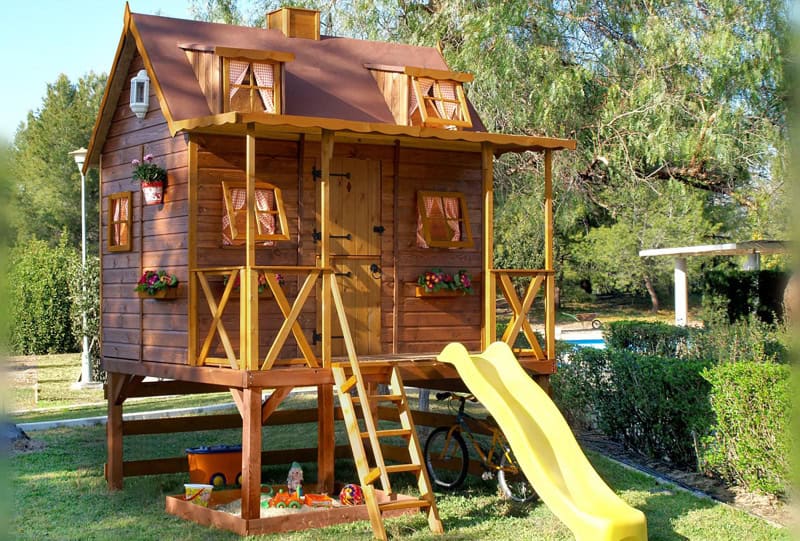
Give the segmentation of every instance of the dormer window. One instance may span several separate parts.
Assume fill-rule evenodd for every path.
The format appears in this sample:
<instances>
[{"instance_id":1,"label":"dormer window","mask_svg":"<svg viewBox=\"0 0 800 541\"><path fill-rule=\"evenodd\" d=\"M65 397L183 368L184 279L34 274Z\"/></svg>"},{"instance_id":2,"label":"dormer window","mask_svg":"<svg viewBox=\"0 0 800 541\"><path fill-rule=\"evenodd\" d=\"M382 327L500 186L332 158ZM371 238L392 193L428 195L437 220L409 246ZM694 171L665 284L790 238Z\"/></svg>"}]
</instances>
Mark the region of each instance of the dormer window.
<instances>
[{"instance_id":1,"label":"dormer window","mask_svg":"<svg viewBox=\"0 0 800 541\"><path fill-rule=\"evenodd\" d=\"M409 76L411 88L409 99L409 117L411 125L419 125L435 127L443 127L451 129L471 128L472 124L462 83L473 80L471 74L419 68L406 67L404 71Z\"/></svg>"},{"instance_id":2,"label":"dormer window","mask_svg":"<svg viewBox=\"0 0 800 541\"><path fill-rule=\"evenodd\" d=\"M260 112L277 113L279 106L275 91L277 85L276 64L251 62L226 59L226 69L228 88L225 93L228 100L227 110L242 112Z\"/></svg>"},{"instance_id":3,"label":"dormer window","mask_svg":"<svg viewBox=\"0 0 800 541\"><path fill-rule=\"evenodd\" d=\"M215 47L215 54L223 58L222 80L223 90L223 111L250 112L264 112L278 114L282 113L282 78L283 64L294 59L294 54L272 51L263 51Z\"/></svg>"}]
</instances>

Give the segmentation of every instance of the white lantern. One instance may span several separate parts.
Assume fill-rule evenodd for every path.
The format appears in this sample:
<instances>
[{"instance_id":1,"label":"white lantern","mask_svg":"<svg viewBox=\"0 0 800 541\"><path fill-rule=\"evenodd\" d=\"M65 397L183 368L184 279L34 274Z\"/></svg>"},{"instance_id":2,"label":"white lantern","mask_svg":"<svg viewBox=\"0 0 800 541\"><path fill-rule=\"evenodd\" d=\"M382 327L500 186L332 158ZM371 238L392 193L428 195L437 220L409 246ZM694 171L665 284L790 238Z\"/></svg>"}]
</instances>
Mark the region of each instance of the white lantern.
<instances>
[{"instance_id":1,"label":"white lantern","mask_svg":"<svg viewBox=\"0 0 800 541\"><path fill-rule=\"evenodd\" d=\"M149 103L149 89L150 81L145 69L139 71L137 75L131 79L130 98L130 110L140 119L144 118L148 109Z\"/></svg>"}]
</instances>

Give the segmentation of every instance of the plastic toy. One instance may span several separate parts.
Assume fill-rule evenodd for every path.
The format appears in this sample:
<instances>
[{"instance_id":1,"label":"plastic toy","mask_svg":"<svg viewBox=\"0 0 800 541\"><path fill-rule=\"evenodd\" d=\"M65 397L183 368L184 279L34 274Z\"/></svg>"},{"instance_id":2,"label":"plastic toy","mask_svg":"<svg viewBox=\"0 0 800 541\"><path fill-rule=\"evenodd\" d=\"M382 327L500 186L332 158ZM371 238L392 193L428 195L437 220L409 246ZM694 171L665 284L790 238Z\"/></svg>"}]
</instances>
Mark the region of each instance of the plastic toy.
<instances>
[{"instance_id":1,"label":"plastic toy","mask_svg":"<svg viewBox=\"0 0 800 541\"><path fill-rule=\"evenodd\" d=\"M288 473L287 480L287 487L289 491L295 491L299 485L300 487L304 479L303 476L303 471L301 465L297 462L293 462Z\"/></svg>"},{"instance_id":2,"label":"plastic toy","mask_svg":"<svg viewBox=\"0 0 800 541\"><path fill-rule=\"evenodd\" d=\"M604 482L589 463L560 412L544 390L529 377L509 346L502 342L495 342L481 354L471 356L461 343L449 344L438 357L439 361L454 365L463 381L475 397L485 406L503 431L523 472L545 504L570 528L578 540L647 540L647 528L644 514L623 502ZM521 406L518 397L525 397L525 407Z\"/></svg>"},{"instance_id":3,"label":"plastic toy","mask_svg":"<svg viewBox=\"0 0 800 541\"><path fill-rule=\"evenodd\" d=\"M364 500L363 492L360 486L355 484L348 484L342 488L339 495L339 499L342 504L350 506L363 504Z\"/></svg>"},{"instance_id":4,"label":"plastic toy","mask_svg":"<svg viewBox=\"0 0 800 541\"><path fill-rule=\"evenodd\" d=\"M332 507L335 500L326 494L302 494L302 488L298 487L294 492L287 492L282 489L267 502L268 507L300 509L304 505L312 507Z\"/></svg>"},{"instance_id":5,"label":"plastic toy","mask_svg":"<svg viewBox=\"0 0 800 541\"><path fill-rule=\"evenodd\" d=\"M230 484L241 485L241 445L218 445L216 446L204 446L186 449L189 466L189 475L191 483L208 483L217 488Z\"/></svg>"}]
</instances>

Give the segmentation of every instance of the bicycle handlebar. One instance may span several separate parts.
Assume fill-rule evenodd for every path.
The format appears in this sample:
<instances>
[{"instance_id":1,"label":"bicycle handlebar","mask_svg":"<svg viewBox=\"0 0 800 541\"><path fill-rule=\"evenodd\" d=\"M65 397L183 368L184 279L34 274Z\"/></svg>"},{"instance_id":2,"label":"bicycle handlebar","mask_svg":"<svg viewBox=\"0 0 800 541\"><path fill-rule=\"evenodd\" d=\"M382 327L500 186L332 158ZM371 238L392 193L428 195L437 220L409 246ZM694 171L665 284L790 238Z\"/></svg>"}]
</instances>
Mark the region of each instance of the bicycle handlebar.
<instances>
[{"instance_id":1,"label":"bicycle handlebar","mask_svg":"<svg viewBox=\"0 0 800 541\"><path fill-rule=\"evenodd\" d=\"M464 401L468 400L472 402L479 402L472 394L466 395L460 395L450 392L437 392L436 395L436 399L440 401L451 399L456 400Z\"/></svg>"}]
</instances>

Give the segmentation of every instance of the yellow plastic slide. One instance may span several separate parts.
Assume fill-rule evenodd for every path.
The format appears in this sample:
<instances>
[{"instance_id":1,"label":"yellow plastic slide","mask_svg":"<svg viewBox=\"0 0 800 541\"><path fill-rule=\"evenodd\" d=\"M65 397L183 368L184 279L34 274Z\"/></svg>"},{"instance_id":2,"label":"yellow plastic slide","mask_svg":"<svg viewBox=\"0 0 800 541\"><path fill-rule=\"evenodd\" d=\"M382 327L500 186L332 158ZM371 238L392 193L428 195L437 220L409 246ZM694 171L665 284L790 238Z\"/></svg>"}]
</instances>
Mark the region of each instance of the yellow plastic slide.
<instances>
[{"instance_id":1,"label":"yellow plastic slide","mask_svg":"<svg viewBox=\"0 0 800 541\"><path fill-rule=\"evenodd\" d=\"M518 462L528 479L544 502L571 530L578 541L600 541L647 540L646 518L642 512L627 505L606 485L589 463L560 412L544 391L528 376L507 344L503 342L496 342L480 355L471 356L461 343L450 343L437 358L441 361L453 364L467 387L492 415L504 433Z\"/></svg>"}]
</instances>

